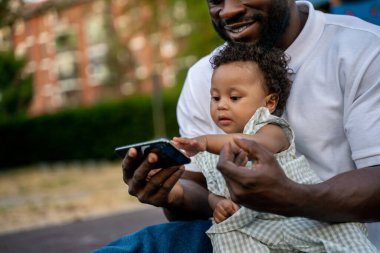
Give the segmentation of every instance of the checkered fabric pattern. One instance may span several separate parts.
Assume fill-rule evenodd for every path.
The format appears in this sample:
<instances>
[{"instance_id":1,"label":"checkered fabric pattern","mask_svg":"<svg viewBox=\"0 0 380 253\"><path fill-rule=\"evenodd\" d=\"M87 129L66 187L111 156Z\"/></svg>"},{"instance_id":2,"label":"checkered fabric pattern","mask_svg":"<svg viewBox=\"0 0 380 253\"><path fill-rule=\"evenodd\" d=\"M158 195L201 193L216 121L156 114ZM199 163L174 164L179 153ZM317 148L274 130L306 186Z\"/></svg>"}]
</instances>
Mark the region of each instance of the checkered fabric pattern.
<instances>
[{"instance_id":1,"label":"checkered fabric pattern","mask_svg":"<svg viewBox=\"0 0 380 253\"><path fill-rule=\"evenodd\" d=\"M262 253L267 252L302 252L319 253L323 252L340 253L361 253L377 252L375 248L367 238L367 233L365 225L360 223L326 223L301 217L286 217L274 214L257 212L242 206L238 211L226 220L218 224L214 223L212 227L206 232L211 239L214 252L237 252L241 253L248 252ZM254 134L262 127L269 123L281 126L289 139L290 146L287 150L274 155L288 177L294 181L304 184L311 184L321 182L304 157L296 157L293 131L285 120L271 115L267 108L259 108L247 124L244 130L244 134ZM193 158L202 171L206 178L209 191L215 194L229 198L229 193L222 175L216 168L218 156L204 151ZM247 169L252 165L248 162Z\"/></svg>"}]
</instances>

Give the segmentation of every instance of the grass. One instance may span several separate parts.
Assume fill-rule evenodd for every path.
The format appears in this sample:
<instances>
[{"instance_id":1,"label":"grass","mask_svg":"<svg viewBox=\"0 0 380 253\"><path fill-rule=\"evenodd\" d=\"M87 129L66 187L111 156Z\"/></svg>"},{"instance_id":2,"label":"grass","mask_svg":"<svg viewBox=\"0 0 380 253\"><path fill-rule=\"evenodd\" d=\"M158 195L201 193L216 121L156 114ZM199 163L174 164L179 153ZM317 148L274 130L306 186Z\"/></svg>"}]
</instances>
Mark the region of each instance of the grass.
<instances>
[{"instance_id":1,"label":"grass","mask_svg":"<svg viewBox=\"0 0 380 253\"><path fill-rule=\"evenodd\" d=\"M128 194L127 187L122 180L122 175L120 163L91 163L61 164L37 166L17 169L0 173L0 234L50 225L55 225L70 222L76 220L81 220L137 208L143 206L136 199Z\"/></svg>"}]
</instances>

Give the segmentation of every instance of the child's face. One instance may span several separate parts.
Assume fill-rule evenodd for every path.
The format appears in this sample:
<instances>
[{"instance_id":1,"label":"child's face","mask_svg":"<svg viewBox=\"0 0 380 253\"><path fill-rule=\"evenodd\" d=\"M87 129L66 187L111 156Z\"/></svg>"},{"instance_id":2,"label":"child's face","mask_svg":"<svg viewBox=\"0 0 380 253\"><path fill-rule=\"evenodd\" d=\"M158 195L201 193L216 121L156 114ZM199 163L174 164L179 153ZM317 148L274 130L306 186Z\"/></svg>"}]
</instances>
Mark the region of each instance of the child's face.
<instances>
[{"instance_id":1,"label":"child's face","mask_svg":"<svg viewBox=\"0 0 380 253\"><path fill-rule=\"evenodd\" d=\"M239 133L243 132L245 125L259 107L266 106L267 93L264 89L264 77L257 64L250 62L234 62L232 63L222 65L215 69L212 77L210 110L213 121L226 133Z\"/></svg>"}]
</instances>

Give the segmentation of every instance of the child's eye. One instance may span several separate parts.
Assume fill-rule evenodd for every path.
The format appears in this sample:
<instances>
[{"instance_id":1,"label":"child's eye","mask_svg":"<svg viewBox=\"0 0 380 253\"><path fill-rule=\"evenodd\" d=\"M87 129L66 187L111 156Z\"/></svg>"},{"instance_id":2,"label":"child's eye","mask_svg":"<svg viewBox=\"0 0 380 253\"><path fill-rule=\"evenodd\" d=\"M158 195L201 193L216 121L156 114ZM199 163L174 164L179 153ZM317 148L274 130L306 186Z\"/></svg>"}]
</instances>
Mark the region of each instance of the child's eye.
<instances>
[{"instance_id":1,"label":"child's eye","mask_svg":"<svg viewBox=\"0 0 380 253\"><path fill-rule=\"evenodd\" d=\"M232 101L236 101L240 99L241 97L236 96L231 96L230 98Z\"/></svg>"},{"instance_id":2,"label":"child's eye","mask_svg":"<svg viewBox=\"0 0 380 253\"><path fill-rule=\"evenodd\" d=\"M212 100L218 102L220 99L220 97L216 96L212 96Z\"/></svg>"}]
</instances>

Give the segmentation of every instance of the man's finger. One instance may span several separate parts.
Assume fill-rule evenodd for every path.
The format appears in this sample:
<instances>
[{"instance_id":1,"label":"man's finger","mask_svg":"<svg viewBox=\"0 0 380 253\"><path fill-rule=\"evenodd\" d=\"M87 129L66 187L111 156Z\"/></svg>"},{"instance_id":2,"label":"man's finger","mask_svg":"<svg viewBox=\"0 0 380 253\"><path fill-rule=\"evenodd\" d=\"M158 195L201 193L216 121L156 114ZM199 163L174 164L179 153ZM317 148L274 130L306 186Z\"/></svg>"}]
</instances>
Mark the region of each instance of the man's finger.
<instances>
[{"instance_id":1,"label":"man's finger","mask_svg":"<svg viewBox=\"0 0 380 253\"><path fill-rule=\"evenodd\" d=\"M146 188L146 192L156 192L162 189L163 188L166 190L170 191L170 190L175 184L178 180L181 175L182 175L182 171L181 170L180 172L178 167L169 167L171 168L167 168L163 169L151 178L147 184Z\"/></svg>"},{"instance_id":2,"label":"man's finger","mask_svg":"<svg viewBox=\"0 0 380 253\"><path fill-rule=\"evenodd\" d=\"M238 182L241 178L245 178L246 177L246 173L248 172L245 167L242 167L238 166L234 163L235 159L235 155L232 151L232 146L229 144L225 144L227 145L224 145L220 153L219 160L217 164L217 169L222 173L224 177L230 179L228 180L236 181Z\"/></svg>"},{"instance_id":3,"label":"man's finger","mask_svg":"<svg viewBox=\"0 0 380 253\"><path fill-rule=\"evenodd\" d=\"M145 184L149 173L153 168L154 170L154 165L157 161L158 159L157 154L153 153L149 153L147 157L140 165L135 171L132 178L132 183L142 185L140 184Z\"/></svg>"},{"instance_id":4,"label":"man's finger","mask_svg":"<svg viewBox=\"0 0 380 253\"><path fill-rule=\"evenodd\" d=\"M272 156L272 154L262 146L256 142L255 141L243 138L234 138L234 141L237 146L242 149L246 152L249 159L249 160L253 160L259 163L265 159L269 156Z\"/></svg>"},{"instance_id":5,"label":"man's finger","mask_svg":"<svg viewBox=\"0 0 380 253\"><path fill-rule=\"evenodd\" d=\"M130 148L132 149L129 149L125 157L122 162L123 176L124 181L127 183L128 180L132 178L136 168L138 167L140 162L138 158L138 153L136 149L134 148Z\"/></svg>"},{"instance_id":6,"label":"man's finger","mask_svg":"<svg viewBox=\"0 0 380 253\"><path fill-rule=\"evenodd\" d=\"M235 156L234 163L238 166L245 166L247 164L248 160L247 153L241 149L240 149L238 153Z\"/></svg>"},{"instance_id":7,"label":"man's finger","mask_svg":"<svg viewBox=\"0 0 380 253\"><path fill-rule=\"evenodd\" d=\"M235 160L235 154L237 154L241 149L237 146L230 143L226 143L222 148L221 153L223 152L223 158L224 160L233 161Z\"/></svg>"},{"instance_id":8,"label":"man's finger","mask_svg":"<svg viewBox=\"0 0 380 253\"><path fill-rule=\"evenodd\" d=\"M175 170L173 174L171 174L171 176L167 178L163 184L163 188L169 192L171 190L181 177L184 172L185 171L184 166L182 166Z\"/></svg>"}]
</instances>

